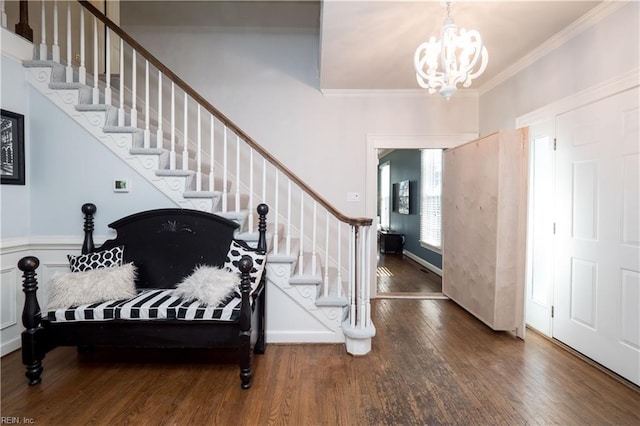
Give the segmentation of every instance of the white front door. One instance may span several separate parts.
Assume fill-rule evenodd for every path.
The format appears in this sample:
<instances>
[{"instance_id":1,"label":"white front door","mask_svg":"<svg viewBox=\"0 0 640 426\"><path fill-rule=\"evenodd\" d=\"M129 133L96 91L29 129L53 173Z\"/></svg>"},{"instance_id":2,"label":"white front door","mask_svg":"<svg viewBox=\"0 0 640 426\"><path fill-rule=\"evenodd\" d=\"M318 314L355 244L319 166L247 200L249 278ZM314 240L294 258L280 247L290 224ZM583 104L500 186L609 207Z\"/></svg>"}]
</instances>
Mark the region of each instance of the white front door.
<instances>
[{"instance_id":1,"label":"white front door","mask_svg":"<svg viewBox=\"0 0 640 426\"><path fill-rule=\"evenodd\" d=\"M640 384L640 218L639 194L640 190L639 89L635 88L557 116L556 121L557 150L556 155L556 217L553 336L563 342L636 384Z\"/></svg>"}]
</instances>

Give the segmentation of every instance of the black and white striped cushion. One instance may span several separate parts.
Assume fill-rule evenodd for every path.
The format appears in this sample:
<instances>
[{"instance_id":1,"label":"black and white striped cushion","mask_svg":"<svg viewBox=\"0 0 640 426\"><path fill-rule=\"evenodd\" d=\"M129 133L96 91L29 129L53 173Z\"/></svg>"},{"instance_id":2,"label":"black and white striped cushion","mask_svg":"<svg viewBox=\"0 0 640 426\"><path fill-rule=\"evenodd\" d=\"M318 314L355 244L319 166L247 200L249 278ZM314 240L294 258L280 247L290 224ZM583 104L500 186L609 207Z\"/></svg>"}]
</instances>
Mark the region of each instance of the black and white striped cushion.
<instances>
[{"instance_id":1,"label":"black and white striped cushion","mask_svg":"<svg viewBox=\"0 0 640 426\"><path fill-rule=\"evenodd\" d=\"M134 298L128 300L112 301L77 306L48 312L47 319L52 322L90 321L127 320L175 319L180 320L208 320L235 321L239 318L241 299L232 295L217 306L211 306L195 301L185 301L173 295L173 288L163 290L144 290ZM253 304L253 298L249 299Z\"/></svg>"}]
</instances>

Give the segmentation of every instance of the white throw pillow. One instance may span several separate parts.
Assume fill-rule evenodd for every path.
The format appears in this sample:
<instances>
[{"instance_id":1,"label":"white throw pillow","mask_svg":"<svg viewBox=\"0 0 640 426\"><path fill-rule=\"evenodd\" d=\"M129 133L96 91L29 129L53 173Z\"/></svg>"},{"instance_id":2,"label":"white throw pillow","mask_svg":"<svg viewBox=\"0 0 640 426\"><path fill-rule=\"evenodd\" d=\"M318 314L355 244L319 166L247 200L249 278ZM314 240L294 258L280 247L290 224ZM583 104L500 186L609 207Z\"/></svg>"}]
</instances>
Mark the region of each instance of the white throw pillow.
<instances>
[{"instance_id":1,"label":"white throw pillow","mask_svg":"<svg viewBox=\"0 0 640 426\"><path fill-rule=\"evenodd\" d=\"M193 272L179 283L174 291L174 296L179 297L185 300L196 300L211 306L217 306L231 294L236 289L239 284L239 278L237 274L229 270L205 265L201 265L195 268Z\"/></svg>"},{"instance_id":2,"label":"white throw pillow","mask_svg":"<svg viewBox=\"0 0 640 426\"><path fill-rule=\"evenodd\" d=\"M49 310L61 309L79 305L96 303L114 300L121 300L135 297L136 293L135 283L136 271L132 262L124 265L106 268L102 268L80 272L54 272L49 282Z\"/></svg>"}]
</instances>

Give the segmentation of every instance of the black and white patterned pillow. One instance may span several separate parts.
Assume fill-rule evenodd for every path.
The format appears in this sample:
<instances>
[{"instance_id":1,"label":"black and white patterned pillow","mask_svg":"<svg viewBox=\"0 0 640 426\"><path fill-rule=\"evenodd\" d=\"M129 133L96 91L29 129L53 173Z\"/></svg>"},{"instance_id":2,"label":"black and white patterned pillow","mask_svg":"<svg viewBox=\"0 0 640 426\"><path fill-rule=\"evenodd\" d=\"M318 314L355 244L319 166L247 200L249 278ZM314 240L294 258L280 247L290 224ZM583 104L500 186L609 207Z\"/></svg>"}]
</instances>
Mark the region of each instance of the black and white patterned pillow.
<instances>
[{"instance_id":1,"label":"black and white patterned pillow","mask_svg":"<svg viewBox=\"0 0 640 426\"><path fill-rule=\"evenodd\" d=\"M253 266L250 272L250 275L252 291L256 289L265 266L266 259L266 255L257 253L257 252L251 249L244 247L236 241L232 241L229 251L228 251L224 266L234 272L240 273L239 262L244 255L249 255L253 261Z\"/></svg>"},{"instance_id":2,"label":"black and white patterned pillow","mask_svg":"<svg viewBox=\"0 0 640 426\"><path fill-rule=\"evenodd\" d=\"M71 255L67 255L69 262L71 272L80 272L102 268L117 266L121 266L123 263L123 256L124 246L119 246L108 250L76 256Z\"/></svg>"}]
</instances>

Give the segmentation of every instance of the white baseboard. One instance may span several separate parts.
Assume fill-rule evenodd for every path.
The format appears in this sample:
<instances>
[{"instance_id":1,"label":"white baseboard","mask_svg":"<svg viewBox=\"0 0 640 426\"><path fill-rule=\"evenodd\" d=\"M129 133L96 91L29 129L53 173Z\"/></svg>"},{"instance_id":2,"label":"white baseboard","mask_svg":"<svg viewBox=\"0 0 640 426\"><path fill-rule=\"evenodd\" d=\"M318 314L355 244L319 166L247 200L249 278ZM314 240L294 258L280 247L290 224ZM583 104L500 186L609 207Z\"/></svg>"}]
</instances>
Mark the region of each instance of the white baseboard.
<instances>
[{"instance_id":1,"label":"white baseboard","mask_svg":"<svg viewBox=\"0 0 640 426\"><path fill-rule=\"evenodd\" d=\"M18 336L14 338L2 343L0 346L0 356L4 356L16 350L20 349L21 345L21 336Z\"/></svg>"},{"instance_id":2,"label":"white baseboard","mask_svg":"<svg viewBox=\"0 0 640 426\"><path fill-rule=\"evenodd\" d=\"M403 254L412 260L423 266L433 272L440 276L442 276L442 269L441 269L430 263L418 256L413 253L406 250L403 250Z\"/></svg>"}]
</instances>

